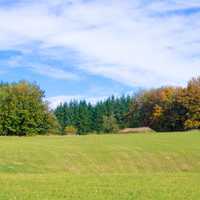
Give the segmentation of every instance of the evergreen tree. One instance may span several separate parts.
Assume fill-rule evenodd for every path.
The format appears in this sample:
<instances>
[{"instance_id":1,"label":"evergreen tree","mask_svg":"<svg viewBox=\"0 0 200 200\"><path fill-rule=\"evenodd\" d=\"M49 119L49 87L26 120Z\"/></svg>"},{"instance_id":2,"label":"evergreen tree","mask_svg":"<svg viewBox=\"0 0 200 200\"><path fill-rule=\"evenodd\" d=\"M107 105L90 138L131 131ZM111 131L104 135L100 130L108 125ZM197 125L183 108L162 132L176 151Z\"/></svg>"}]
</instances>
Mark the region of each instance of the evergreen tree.
<instances>
[{"instance_id":1,"label":"evergreen tree","mask_svg":"<svg viewBox=\"0 0 200 200\"><path fill-rule=\"evenodd\" d=\"M116 98L113 96L104 101L97 102L96 106L91 104L84 101L76 102L78 101L72 101L58 106L55 111L55 115L56 115L62 127L62 131L67 126L72 125L78 129L78 134L85 134L91 132L93 132L102 133L104 129L103 126L103 116L112 116L116 119L116 123L120 125L118 126L121 128L127 127L126 118L126 113L128 112L130 103L133 99L129 96L125 96L118 98Z\"/></svg>"}]
</instances>

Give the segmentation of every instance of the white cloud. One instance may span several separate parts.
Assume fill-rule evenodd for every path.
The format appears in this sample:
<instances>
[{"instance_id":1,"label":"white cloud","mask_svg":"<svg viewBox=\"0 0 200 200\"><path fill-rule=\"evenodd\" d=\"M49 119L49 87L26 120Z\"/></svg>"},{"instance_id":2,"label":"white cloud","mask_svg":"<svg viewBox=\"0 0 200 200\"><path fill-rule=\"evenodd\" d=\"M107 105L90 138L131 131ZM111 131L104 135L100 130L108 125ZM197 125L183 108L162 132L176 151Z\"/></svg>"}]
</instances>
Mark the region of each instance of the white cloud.
<instances>
[{"instance_id":1,"label":"white cloud","mask_svg":"<svg viewBox=\"0 0 200 200\"><path fill-rule=\"evenodd\" d=\"M22 56L14 56L9 59L5 61L5 60L0 62L0 65L11 69L14 68L27 68L32 71L38 74L46 76L57 79L64 80L79 80L80 78L79 76L74 73L55 67L52 66L39 63L36 62L36 63L28 61L25 61Z\"/></svg>"},{"instance_id":2,"label":"white cloud","mask_svg":"<svg viewBox=\"0 0 200 200\"><path fill-rule=\"evenodd\" d=\"M50 108L53 109L54 109L59 105L63 103L68 102L75 100L78 101L82 100L86 100L87 98L87 102L92 103L90 104L94 104L98 102L99 101L104 100L109 97L107 96L101 96L99 97L95 96L95 97L79 95L62 95L64 96L60 96L50 97L46 99L49 103Z\"/></svg>"},{"instance_id":3,"label":"white cloud","mask_svg":"<svg viewBox=\"0 0 200 200\"><path fill-rule=\"evenodd\" d=\"M83 1L79 0L73 1L66 1L60 0L54 1L44 0L39 3L32 3L32 1L11 7L10 9L0 8L0 48L24 48L25 44L38 41L38 49L45 51L53 47L60 47L64 49L71 49L75 51L79 54L79 63L78 68L89 73L100 75L132 86L143 86L148 87L166 84L184 84L187 80L193 76L200 75L200 28L199 13L192 13L189 15L179 14L168 15L168 11L174 11L186 9L200 8L200 3L196 0L185 1L177 0L155 1L148 1L150 3L143 3L147 1L138 0L133 1L129 0L120 1L118 0L105 1L107 0ZM55 74L56 67L52 66L48 68L42 67L37 72L49 74ZM70 75L59 70L59 75L66 77ZM67 62L67 56L60 58Z\"/></svg>"},{"instance_id":4,"label":"white cloud","mask_svg":"<svg viewBox=\"0 0 200 200\"><path fill-rule=\"evenodd\" d=\"M155 1L154 3L150 3L150 4L148 8L153 10L151 11L156 11L160 12L167 11L172 11L176 10L185 9L198 8L200 7L200 3L199 0L192 0L188 1L178 0L164 0L166 1L160 0Z\"/></svg>"},{"instance_id":5,"label":"white cloud","mask_svg":"<svg viewBox=\"0 0 200 200\"><path fill-rule=\"evenodd\" d=\"M58 69L58 68L46 65L37 65L39 64L34 65L30 64L29 66L32 70L33 71L42 75L48 76L56 79L69 80L77 80L80 78L77 75L70 72L65 71L67 70Z\"/></svg>"}]
</instances>

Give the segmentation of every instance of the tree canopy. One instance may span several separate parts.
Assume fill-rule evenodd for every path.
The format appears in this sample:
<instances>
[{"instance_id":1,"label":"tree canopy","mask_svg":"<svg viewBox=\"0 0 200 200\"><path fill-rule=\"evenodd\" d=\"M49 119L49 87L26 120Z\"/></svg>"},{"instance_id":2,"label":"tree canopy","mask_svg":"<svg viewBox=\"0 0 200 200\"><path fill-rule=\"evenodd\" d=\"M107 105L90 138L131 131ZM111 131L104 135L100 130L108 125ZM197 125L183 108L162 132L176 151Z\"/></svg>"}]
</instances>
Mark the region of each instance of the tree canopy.
<instances>
[{"instance_id":1,"label":"tree canopy","mask_svg":"<svg viewBox=\"0 0 200 200\"><path fill-rule=\"evenodd\" d=\"M89 104L85 101L70 101L72 102L62 104L57 107L55 111L55 115L56 115L62 127L63 131L66 126L70 126L71 125L77 128L78 130L78 134L86 134L90 132L100 133L104 132L105 129L106 119L112 119L113 123L111 124L115 124L117 127L122 128L127 127L126 119L125 116L129 109L129 104L131 104L132 98L129 96L123 96L118 98L113 96L107 99L108 100L98 102L94 105Z\"/></svg>"},{"instance_id":2,"label":"tree canopy","mask_svg":"<svg viewBox=\"0 0 200 200\"><path fill-rule=\"evenodd\" d=\"M53 112L48 108L48 104L44 100L44 91L42 91L38 85L24 81L9 84L7 83L0 83L0 135L17 135L19 136L41 134L59 134L74 133L82 135L90 133L117 132L118 129L142 127L149 127L157 131L180 131L200 128L200 77L189 80L187 87L163 87L140 92L133 96L126 96L116 97L112 96L103 101L100 101L93 105L85 100L79 101L73 101L59 105Z\"/></svg>"},{"instance_id":3,"label":"tree canopy","mask_svg":"<svg viewBox=\"0 0 200 200\"><path fill-rule=\"evenodd\" d=\"M134 127L139 126L148 126L158 131L180 131L192 129L196 129L200 128L200 78L194 78L189 81L187 87L184 88L180 87L164 87L157 89L150 90L139 94L138 96L134 98L128 114L129 120L129 125Z\"/></svg>"},{"instance_id":4,"label":"tree canopy","mask_svg":"<svg viewBox=\"0 0 200 200\"><path fill-rule=\"evenodd\" d=\"M55 111L55 113L63 129L68 125L74 125L78 130L78 134L85 134L91 132L95 132L99 133L106 132L110 132L111 127L115 125L121 129L131 127L135 128L138 127L149 127L157 131L180 131L200 128L200 78L194 78L189 81L187 87L170 87L170 86L142 91L133 96L123 96L117 98L113 96L104 101L97 102L97 104L93 105L84 101L79 102L75 101L68 103L61 104Z\"/></svg>"},{"instance_id":5,"label":"tree canopy","mask_svg":"<svg viewBox=\"0 0 200 200\"><path fill-rule=\"evenodd\" d=\"M43 100L44 96L44 92L35 84L28 83L28 82L23 81L18 83L7 84L1 83L0 88L0 134L3 135L19 135L17 136L40 134L46 134L50 131L54 131L58 130L59 125L56 119L53 114L49 110L47 104Z\"/></svg>"}]
</instances>

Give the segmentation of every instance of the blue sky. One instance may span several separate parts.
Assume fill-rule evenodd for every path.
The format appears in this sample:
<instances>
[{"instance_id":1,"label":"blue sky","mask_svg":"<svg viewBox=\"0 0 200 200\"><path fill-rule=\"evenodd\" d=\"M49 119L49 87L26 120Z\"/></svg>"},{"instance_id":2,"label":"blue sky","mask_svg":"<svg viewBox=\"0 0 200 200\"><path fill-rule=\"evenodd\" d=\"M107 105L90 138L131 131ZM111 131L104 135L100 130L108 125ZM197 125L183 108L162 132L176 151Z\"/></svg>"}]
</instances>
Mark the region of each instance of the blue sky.
<instances>
[{"instance_id":1,"label":"blue sky","mask_svg":"<svg viewBox=\"0 0 200 200\"><path fill-rule=\"evenodd\" d=\"M21 80L27 80L38 83L46 92L46 97L54 108L58 103L72 99L86 98L93 102L113 94L116 95L132 93L141 88L158 87L164 85L184 85L191 77L200 75L200 0L182 0L109 0L42 0L38 1L28 0L0 0L0 80L9 82Z\"/></svg>"}]
</instances>

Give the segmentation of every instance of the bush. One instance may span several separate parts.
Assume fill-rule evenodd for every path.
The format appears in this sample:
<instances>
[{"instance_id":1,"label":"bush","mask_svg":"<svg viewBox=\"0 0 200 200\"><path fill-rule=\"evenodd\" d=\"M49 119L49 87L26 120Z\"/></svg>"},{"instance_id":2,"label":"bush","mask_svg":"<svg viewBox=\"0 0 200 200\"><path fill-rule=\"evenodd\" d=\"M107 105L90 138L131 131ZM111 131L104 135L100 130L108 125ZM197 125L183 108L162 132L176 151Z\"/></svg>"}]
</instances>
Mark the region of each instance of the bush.
<instances>
[{"instance_id":1,"label":"bush","mask_svg":"<svg viewBox=\"0 0 200 200\"><path fill-rule=\"evenodd\" d=\"M49 114L47 120L47 121L49 125L48 130L48 134L59 135L63 134L62 133L62 130L60 125L57 119L53 113L49 112Z\"/></svg>"},{"instance_id":2,"label":"bush","mask_svg":"<svg viewBox=\"0 0 200 200\"><path fill-rule=\"evenodd\" d=\"M189 119L185 121L184 126L185 124L185 129L187 130L190 129L188 130L192 129L190 130L195 129L199 129L200 127L200 121L195 120L191 120Z\"/></svg>"},{"instance_id":3,"label":"bush","mask_svg":"<svg viewBox=\"0 0 200 200\"><path fill-rule=\"evenodd\" d=\"M76 135L78 130L77 129L77 128L71 125L70 126L66 126L64 130L64 135Z\"/></svg>"},{"instance_id":4,"label":"bush","mask_svg":"<svg viewBox=\"0 0 200 200\"><path fill-rule=\"evenodd\" d=\"M103 128L104 132L109 133L117 133L119 130L119 126L118 126L116 118L112 115L108 116L103 116Z\"/></svg>"}]
</instances>

